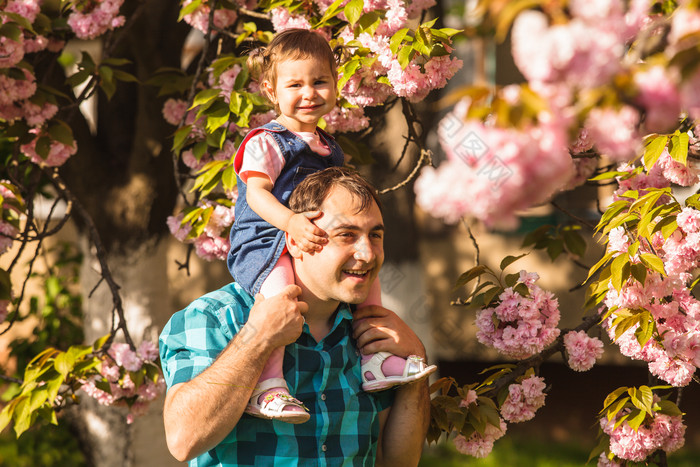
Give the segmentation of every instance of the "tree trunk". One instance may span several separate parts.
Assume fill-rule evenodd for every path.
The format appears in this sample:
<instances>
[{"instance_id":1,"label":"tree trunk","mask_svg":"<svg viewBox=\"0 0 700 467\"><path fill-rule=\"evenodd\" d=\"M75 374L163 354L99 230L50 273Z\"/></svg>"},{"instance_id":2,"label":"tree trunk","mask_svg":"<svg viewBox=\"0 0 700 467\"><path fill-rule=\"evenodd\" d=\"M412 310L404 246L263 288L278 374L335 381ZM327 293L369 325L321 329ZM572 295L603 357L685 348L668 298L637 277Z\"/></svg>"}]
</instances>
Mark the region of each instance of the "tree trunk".
<instances>
[{"instance_id":1,"label":"tree trunk","mask_svg":"<svg viewBox=\"0 0 700 467\"><path fill-rule=\"evenodd\" d=\"M126 425L127 409L101 406L93 399L85 396L81 398L80 415L81 438L88 447L92 465L103 467L136 467L179 465L169 453L165 444L162 413L163 398L153 401L146 415L136 418L132 425ZM120 286L130 334L137 344L145 339L156 342L160 331L173 312L171 303L166 271L167 251L167 242L161 241L143 245L120 254L111 254L108 259L115 280ZM84 292L85 334L88 343L109 332L111 325L111 316L109 309L112 302L111 292L103 281L89 299L88 295L100 279L98 262L87 247L87 242L82 241L85 259L81 274L81 288Z\"/></svg>"}]
</instances>

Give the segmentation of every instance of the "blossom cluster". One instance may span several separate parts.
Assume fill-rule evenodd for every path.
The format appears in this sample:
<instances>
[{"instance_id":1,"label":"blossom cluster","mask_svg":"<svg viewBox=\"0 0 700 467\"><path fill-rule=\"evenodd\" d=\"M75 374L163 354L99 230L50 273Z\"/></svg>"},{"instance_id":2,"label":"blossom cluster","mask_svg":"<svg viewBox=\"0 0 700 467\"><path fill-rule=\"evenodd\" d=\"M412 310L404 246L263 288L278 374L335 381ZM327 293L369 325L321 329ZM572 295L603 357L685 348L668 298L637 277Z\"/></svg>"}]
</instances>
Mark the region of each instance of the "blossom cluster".
<instances>
[{"instance_id":1,"label":"blossom cluster","mask_svg":"<svg viewBox=\"0 0 700 467\"><path fill-rule=\"evenodd\" d=\"M67 21L68 25L73 31L77 38L86 40L93 39L101 35L110 30L123 26L125 21L125 17L118 14L124 0L92 0L90 1L81 1L75 2L74 8L69 15Z\"/></svg>"},{"instance_id":2,"label":"blossom cluster","mask_svg":"<svg viewBox=\"0 0 700 467\"><path fill-rule=\"evenodd\" d=\"M627 162L637 157L644 148L643 137L650 133L672 132L684 111L692 118L700 117L700 98L695 90L700 82L700 69L680 69L684 61L675 59L695 44L700 26L700 13L684 1L671 17L668 44L663 54L654 55L660 60L648 63L632 58L646 42L636 38L663 35L664 28L646 0L603 0L591 5L583 0L574 0L568 3L568 18L561 14L550 18L546 11L526 10L516 17L512 30L512 51L515 63L528 81L528 92L535 92L542 102L528 108L536 117L528 121L519 110L503 121L508 112L494 112L481 123L483 112L452 111L440 124L440 143L448 159L437 168L425 168L415 186L418 204L426 211L452 224L464 215L480 220L488 227L515 228L518 212L548 199L561 188L574 186L584 181L581 172L590 175L595 159L585 165L577 159L576 174L571 173L569 151L575 154L593 149L614 162ZM666 149L654 166L656 173L650 171L651 183L659 176L664 182L690 186L699 181L700 169L675 160ZM496 96L514 108L512 85L497 91ZM581 105L580 102L593 102L599 94L609 96L596 105ZM469 108L479 105L468 99L463 105ZM542 141L547 141L550 147L543 147ZM548 167L557 167L548 175Z\"/></svg>"},{"instance_id":3,"label":"blossom cluster","mask_svg":"<svg viewBox=\"0 0 700 467\"><path fill-rule=\"evenodd\" d=\"M655 412L653 417L648 415L644 423L636 430L629 426L628 421L623 421L616 429L615 425L619 418L630 412L626 409L619 412L616 417L610 420L605 417L601 418L600 423L602 431L610 437L609 450L619 459L636 462L641 462L657 450L661 449L667 453L671 453L681 448L685 441L684 437L686 428L682 420L682 416L672 416Z\"/></svg>"},{"instance_id":4,"label":"blossom cluster","mask_svg":"<svg viewBox=\"0 0 700 467\"><path fill-rule=\"evenodd\" d=\"M534 418L536 411L545 404L545 399L546 395L544 392L545 387L544 378L533 375L517 383L511 384L508 388L508 395L501 406L501 415L506 421L514 423L522 422Z\"/></svg>"},{"instance_id":5,"label":"blossom cluster","mask_svg":"<svg viewBox=\"0 0 700 467\"><path fill-rule=\"evenodd\" d=\"M492 451L494 442L504 436L507 429L507 425L503 420L499 418L500 427L496 427L487 422L483 435L476 430L468 439L462 435L457 435L453 440L454 445L460 453L479 458L485 458Z\"/></svg>"},{"instance_id":6,"label":"blossom cluster","mask_svg":"<svg viewBox=\"0 0 700 467\"><path fill-rule=\"evenodd\" d=\"M206 199L199 202L199 207L208 208L212 210L208 222L199 236L192 238L187 238L192 228L191 224L181 224L185 214L180 214L176 216L169 216L167 220L167 224L173 236L181 242L194 244L196 254L203 259L209 261L226 259L230 246L230 242L228 236L228 232L234 220L234 209L235 208Z\"/></svg>"},{"instance_id":7,"label":"blossom cluster","mask_svg":"<svg viewBox=\"0 0 700 467\"><path fill-rule=\"evenodd\" d=\"M101 363L99 370L99 374L82 381L81 389L87 394L97 400L100 404L108 406L128 406L127 423L132 423L135 417L145 414L149 403L165 392L165 383L158 367L155 363L158 358L158 350L156 345L149 341L143 341L137 350L133 351L128 344L120 343L113 343Z\"/></svg>"},{"instance_id":8,"label":"blossom cluster","mask_svg":"<svg viewBox=\"0 0 700 467\"><path fill-rule=\"evenodd\" d=\"M601 357L603 353L603 342L597 338L588 336L585 331L570 331L564 336L563 340L566 351L568 364L573 370L581 372L590 370L594 365L597 359Z\"/></svg>"},{"instance_id":9,"label":"blossom cluster","mask_svg":"<svg viewBox=\"0 0 700 467\"><path fill-rule=\"evenodd\" d=\"M659 232L652 237L652 245L664 264L666 276L648 270L644 284L632 279L628 280L618 292L610 283L604 304L609 308L636 310L649 310L660 339L650 339L642 347L635 333L639 326L633 326L616 337L616 327L613 323L617 313L612 313L605 322L608 333L620 348L621 353L631 358L648 362L650 372L675 386L684 386L688 384L700 363L700 302L692 294L688 287L693 272L700 267L700 211L686 206L675 216L678 227L666 240ZM621 227L611 230L608 248L613 251L625 252L630 240Z\"/></svg>"},{"instance_id":10,"label":"blossom cluster","mask_svg":"<svg viewBox=\"0 0 700 467\"><path fill-rule=\"evenodd\" d=\"M566 185L574 175L573 163L568 151L565 130L561 120L552 118L552 114L541 114L541 120L524 129L502 128L494 127L472 119L465 120L468 102L464 101L458 105L440 122L438 130L441 145L448 159L436 169L425 167L415 185L418 205L425 211L450 223L456 222L464 215L481 220L489 227L512 228L518 225L518 212L547 199Z\"/></svg>"},{"instance_id":11,"label":"blossom cluster","mask_svg":"<svg viewBox=\"0 0 700 467\"><path fill-rule=\"evenodd\" d=\"M498 297L498 305L491 307L485 308L477 312L476 324L478 328L477 338L481 343L494 348L509 358L522 359L529 357L541 351L559 336L560 331L557 327L560 317L558 302L551 292L545 291L534 283L540 278L536 273L527 273L521 270L519 282L527 287L528 293L524 296L517 292L511 287L506 288Z\"/></svg>"}]
</instances>

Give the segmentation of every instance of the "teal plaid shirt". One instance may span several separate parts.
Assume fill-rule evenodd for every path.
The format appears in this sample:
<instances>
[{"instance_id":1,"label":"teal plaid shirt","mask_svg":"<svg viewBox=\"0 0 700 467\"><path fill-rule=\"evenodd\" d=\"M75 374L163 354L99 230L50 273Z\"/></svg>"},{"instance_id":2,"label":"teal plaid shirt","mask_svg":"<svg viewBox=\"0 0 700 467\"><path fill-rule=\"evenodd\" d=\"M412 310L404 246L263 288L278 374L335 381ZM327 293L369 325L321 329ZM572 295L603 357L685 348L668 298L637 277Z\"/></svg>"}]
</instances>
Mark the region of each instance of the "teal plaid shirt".
<instances>
[{"instance_id":1,"label":"teal plaid shirt","mask_svg":"<svg viewBox=\"0 0 700 467\"><path fill-rule=\"evenodd\" d=\"M374 466L379 429L378 413L393 403L393 390L368 394L361 390L361 375L359 353L352 337L352 315L347 305L341 305L336 313L330 333L319 343L311 336L307 324L296 342L285 347L284 374L291 393L308 407L311 415L310 421L296 425L257 418L244 414L234 429L218 446L189 462L190 466ZM207 368L246 322L254 300L237 284L231 283L198 299L172 316L160 336L160 357L167 386L189 381Z\"/></svg>"}]
</instances>

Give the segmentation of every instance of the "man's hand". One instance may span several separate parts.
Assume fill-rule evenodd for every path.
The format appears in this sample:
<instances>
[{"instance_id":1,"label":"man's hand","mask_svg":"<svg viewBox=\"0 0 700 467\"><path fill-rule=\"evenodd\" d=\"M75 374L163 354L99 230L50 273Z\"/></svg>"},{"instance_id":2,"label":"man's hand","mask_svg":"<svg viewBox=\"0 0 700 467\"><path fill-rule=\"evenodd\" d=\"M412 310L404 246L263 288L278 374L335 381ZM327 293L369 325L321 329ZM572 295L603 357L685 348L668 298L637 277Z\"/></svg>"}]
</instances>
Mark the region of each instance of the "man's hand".
<instances>
[{"instance_id":1,"label":"man's hand","mask_svg":"<svg viewBox=\"0 0 700 467\"><path fill-rule=\"evenodd\" d=\"M297 297L301 294L301 288L296 285L288 285L278 294L269 298L264 298L262 294L256 294L255 303L251 309L248 321L246 326L250 325L251 329L263 333L261 337L265 339L270 347L275 348L285 346L296 341L303 329L304 315L308 310L308 305L304 302L298 301Z\"/></svg>"},{"instance_id":2,"label":"man's hand","mask_svg":"<svg viewBox=\"0 0 700 467\"><path fill-rule=\"evenodd\" d=\"M322 211L308 211L310 212L296 213L290 217L285 230L297 244L304 253L311 253L321 251L323 247L328 241L325 231L316 225L311 221L318 218L322 215Z\"/></svg>"},{"instance_id":3,"label":"man's hand","mask_svg":"<svg viewBox=\"0 0 700 467\"><path fill-rule=\"evenodd\" d=\"M382 351L388 352L401 357L406 357L410 355L416 355L425 358L425 349L420 340L407 324L392 311L379 306L368 306L356 310L353 315L353 335L361 352L366 355Z\"/></svg>"}]
</instances>

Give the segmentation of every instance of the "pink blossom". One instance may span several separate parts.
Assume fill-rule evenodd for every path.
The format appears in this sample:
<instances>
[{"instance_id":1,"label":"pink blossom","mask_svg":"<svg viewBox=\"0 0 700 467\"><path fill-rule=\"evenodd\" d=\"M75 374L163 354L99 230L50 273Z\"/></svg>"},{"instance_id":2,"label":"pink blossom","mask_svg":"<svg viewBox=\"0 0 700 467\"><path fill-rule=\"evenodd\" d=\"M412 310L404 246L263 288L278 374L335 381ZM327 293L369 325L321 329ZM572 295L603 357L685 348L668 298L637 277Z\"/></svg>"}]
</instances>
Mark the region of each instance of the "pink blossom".
<instances>
[{"instance_id":1,"label":"pink blossom","mask_svg":"<svg viewBox=\"0 0 700 467\"><path fill-rule=\"evenodd\" d=\"M608 238L608 244L607 251L619 252L622 253L622 252L626 253L630 245L628 237L624 228L620 226L610 230Z\"/></svg>"},{"instance_id":2,"label":"pink blossom","mask_svg":"<svg viewBox=\"0 0 700 467\"><path fill-rule=\"evenodd\" d=\"M272 110L267 112L261 113L256 113L251 115L249 123L249 128L256 128L268 123L273 120L276 116L276 112Z\"/></svg>"},{"instance_id":3,"label":"pink blossom","mask_svg":"<svg viewBox=\"0 0 700 467\"><path fill-rule=\"evenodd\" d=\"M478 328L477 338L482 344L493 347L497 350L510 358L519 359L524 359L539 352L554 341L561 331L556 328L560 318L557 299L549 292L544 291L533 282L528 286L529 296L524 297L507 287L499 297L499 303L495 306L483 309L477 312L476 324Z\"/></svg>"},{"instance_id":4,"label":"pink blossom","mask_svg":"<svg viewBox=\"0 0 700 467\"><path fill-rule=\"evenodd\" d=\"M34 22L40 10L40 0L9 0L4 8L4 11L18 14L27 20L30 24Z\"/></svg>"},{"instance_id":5,"label":"pink blossom","mask_svg":"<svg viewBox=\"0 0 700 467\"><path fill-rule=\"evenodd\" d=\"M657 163L663 172L663 176L671 182L683 186L691 186L697 183L700 179L700 169L691 160L687 160L687 164L683 164L673 159L666 148L657 161Z\"/></svg>"},{"instance_id":6,"label":"pink blossom","mask_svg":"<svg viewBox=\"0 0 700 467\"><path fill-rule=\"evenodd\" d=\"M477 403L476 402L478 398L477 392L471 389L466 392L467 393L466 397L460 401L459 406L465 408L466 408L473 403Z\"/></svg>"},{"instance_id":7,"label":"pink blossom","mask_svg":"<svg viewBox=\"0 0 700 467\"><path fill-rule=\"evenodd\" d=\"M408 14L403 0L386 0L387 8L383 22L382 20L377 30L377 34L388 36L392 36L395 32L404 27L408 19Z\"/></svg>"},{"instance_id":8,"label":"pink blossom","mask_svg":"<svg viewBox=\"0 0 700 467\"><path fill-rule=\"evenodd\" d=\"M603 353L603 343L599 339L589 337L585 331L570 331L563 338L564 343L568 357L568 363L571 368L576 371L587 371L591 369L595 363L595 361L601 357Z\"/></svg>"},{"instance_id":9,"label":"pink blossom","mask_svg":"<svg viewBox=\"0 0 700 467\"><path fill-rule=\"evenodd\" d=\"M15 237L19 234L19 229L12 224L8 222L4 222L0 219L0 255L5 254L11 246L13 242Z\"/></svg>"},{"instance_id":10,"label":"pink blossom","mask_svg":"<svg viewBox=\"0 0 700 467\"><path fill-rule=\"evenodd\" d=\"M579 130L577 138L570 146L570 151L575 154L583 153L588 151L592 148L594 143L591 139L588 131L585 127Z\"/></svg>"},{"instance_id":11,"label":"pink blossom","mask_svg":"<svg viewBox=\"0 0 700 467\"><path fill-rule=\"evenodd\" d=\"M57 167L63 165L68 158L77 152L77 143L73 142L73 146L70 146L58 141L51 141L50 144L48 153L45 158L37 153L36 148L37 139L34 139L33 141L20 147L20 150L34 163L40 165L45 165L51 167Z\"/></svg>"},{"instance_id":12,"label":"pink blossom","mask_svg":"<svg viewBox=\"0 0 700 467\"><path fill-rule=\"evenodd\" d=\"M463 67L463 61L446 55L446 56L435 57L426 62L424 66L429 85L431 89L441 89L446 85L448 80L452 78L457 71Z\"/></svg>"},{"instance_id":13,"label":"pink blossom","mask_svg":"<svg viewBox=\"0 0 700 467\"><path fill-rule=\"evenodd\" d=\"M177 216L168 216L166 222L171 233L178 241L184 242L191 229L191 225L189 224L182 226L181 223L184 216L182 213Z\"/></svg>"},{"instance_id":14,"label":"pink blossom","mask_svg":"<svg viewBox=\"0 0 700 467\"><path fill-rule=\"evenodd\" d=\"M577 87L588 88L599 86L606 83L620 68L620 59L624 52L624 41L621 35L620 26L625 24L622 17L603 22L590 21L586 18L575 18L565 24L550 25L545 14L532 10L528 10L518 15L513 25L512 34L512 53L516 64L525 77L532 82L565 82Z\"/></svg>"},{"instance_id":15,"label":"pink blossom","mask_svg":"<svg viewBox=\"0 0 700 467\"><path fill-rule=\"evenodd\" d=\"M201 258L207 261L220 260L225 260L227 256L230 246L229 239L226 237L211 237L203 234L203 235L195 239L194 243L195 247L195 253Z\"/></svg>"},{"instance_id":16,"label":"pink blossom","mask_svg":"<svg viewBox=\"0 0 700 467\"><path fill-rule=\"evenodd\" d=\"M690 207L684 207L681 211L677 216L676 220L679 227L686 233L695 233L700 231L700 211Z\"/></svg>"},{"instance_id":17,"label":"pink blossom","mask_svg":"<svg viewBox=\"0 0 700 467\"><path fill-rule=\"evenodd\" d=\"M660 413L654 413L650 420L650 415L637 430L632 429L626 420L615 428L615 421L629 411L623 410L610 420L604 417L600 420L600 425L604 433L610 437L610 451L620 459L636 462L640 462L660 448L670 454L684 445L685 426L681 416L671 416Z\"/></svg>"},{"instance_id":18,"label":"pink blossom","mask_svg":"<svg viewBox=\"0 0 700 467\"><path fill-rule=\"evenodd\" d=\"M22 110L27 124L33 127L39 127L47 120L51 119L57 113L58 107L50 102L46 102L41 106L35 104L28 100L27 100L22 103Z\"/></svg>"},{"instance_id":19,"label":"pink blossom","mask_svg":"<svg viewBox=\"0 0 700 467\"><path fill-rule=\"evenodd\" d=\"M285 8L275 8L270 11L271 15L271 21L276 32L280 32L284 30L292 28L311 29L311 25L306 17L299 15L293 15Z\"/></svg>"},{"instance_id":20,"label":"pink blossom","mask_svg":"<svg viewBox=\"0 0 700 467\"><path fill-rule=\"evenodd\" d=\"M0 74L0 105L8 105L18 101L30 98L36 91L37 87L35 77L27 70L23 70L26 79L15 79L8 76Z\"/></svg>"},{"instance_id":21,"label":"pink blossom","mask_svg":"<svg viewBox=\"0 0 700 467\"><path fill-rule=\"evenodd\" d=\"M465 121L462 117L466 111L466 103L460 103L439 123L438 132L443 150L447 153L448 160L436 169L425 167L415 185L418 205L435 217L443 218L447 222L454 223L462 216L468 215L484 222L487 226L511 229L518 225L517 212L544 201L557 191L570 179L573 172L572 160L566 149L565 130L547 114L543 114L539 124L521 129L502 129L471 120Z\"/></svg>"},{"instance_id":22,"label":"pink blossom","mask_svg":"<svg viewBox=\"0 0 700 467\"><path fill-rule=\"evenodd\" d=\"M369 126L369 119L365 116L362 108L355 108L335 107L331 112L323 117L326 124L325 130L332 134L338 132L355 132L363 130Z\"/></svg>"},{"instance_id":23,"label":"pink blossom","mask_svg":"<svg viewBox=\"0 0 700 467\"><path fill-rule=\"evenodd\" d=\"M119 16L119 11L124 0L96 0L90 4L90 7L81 11L73 10L68 17L67 23L79 39L92 39L108 31L122 26L125 20L124 16Z\"/></svg>"},{"instance_id":24,"label":"pink blossom","mask_svg":"<svg viewBox=\"0 0 700 467\"><path fill-rule=\"evenodd\" d=\"M200 6L190 14L184 16L183 18L186 23L204 33L207 32L209 24L210 7L207 3L203 2ZM214 25L221 29L225 29L234 24L237 18L237 14L234 10L226 8L217 8L214 14ZM192 0L185 0L182 4L183 8L192 3Z\"/></svg>"},{"instance_id":25,"label":"pink blossom","mask_svg":"<svg viewBox=\"0 0 700 467\"><path fill-rule=\"evenodd\" d=\"M700 31L700 11L694 10L685 6L681 6L675 10L675 11L671 17L671 29L668 36L669 43L676 45L682 41L685 38Z\"/></svg>"},{"instance_id":26,"label":"pink blossom","mask_svg":"<svg viewBox=\"0 0 700 467\"><path fill-rule=\"evenodd\" d=\"M24 47L25 53L35 53L44 50L48 47L49 41L45 36L38 35L34 37L25 37L24 42Z\"/></svg>"},{"instance_id":27,"label":"pink blossom","mask_svg":"<svg viewBox=\"0 0 700 467\"><path fill-rule=\"evenodd\" d=\"M525 379L519 384L511 384L508 389L509 393L506 399L501 406L501 414L504 420L515 423L529 420L533 418L537 410L544 405L546 394L543 392L545 388L544 379L533 375Z\"/></svg>"},{"instance_id":28,"label":"pink blossom","mask_svg":"<svg viewBox=\"0 0 700 467\"><path fill-rule=\"evenodd\" d=\"M155 362L159 358L158 347L152 342L147 340L143 340L139 346L137 353L142 359L146 361Z\"/></svg>"},{"instance_id":29,"label":"pink blossom","mask_svg":"<svg viewBox=\"0 0 700 467\"><path fill-rule=\"evenodd\" d=\"M623 162L634 158L637 154L641 147L641 137L637 129L639 121L639 114L635 109L629 106L624 106L618 110L607 108L593 108L587 117L585 125L597 149L603 154L615 161Z\"/></svg>"},{"instance_id":30,"label":"pink blossom","mask_svg":"<svg viewBox=\"0 0 700 467\"><path fill-rule=\"evenodd\" d=\"M645 70L635 73L634 82L638 89L637 101L645 110L644 125L649 132L664 132L676 126L678 122L681 109L680 95L677 89L677 77L671 71L661 66L653 66Z\"/></svg>"},{"instance_id":31,"label":"pink blossom","mask_svg":"<svg viewBox=\"0 0 700 467\"><path fill-rule=\"evenodd\" d=\"M573 159L574 173L563 189L567 191L584 184L594 173L598 166L598 162L597 158L591 157L581 157Z\"/></svg>"},{"instance_id":32,"label":"pink blossom","mask_svg":"<svg viewBox=\"0 0 700 467\"><path fill-rule=\"evenodd\" d=\"M24 40L21 35L18 41L13 40L3 35L0 39L0 68L8 68L12 67L18 63L23 59L25 51L24 50Z\"/></svg>"},{"instance_id":33,"label":"pink blossom","mask_svg":"<svg viewBox=\"0 0 700 467\"><path fill-rule=\"evenodd\" d=\"M181 99L177 99L169 98L164 104L162 112L165 120L172 125L176 126L179 125L187 111L187 102Z\"/></svg>"},{"instance_id":34,"label":"pink blossom","mask_svg":"<svg viewBox=\"0 0 700 467\"><path fill-rule=\"evenodd\" d=\"M407 14L409 19L413 19L417 18L426 10L430 8L436 4L436 0L412 0L406 7Z\"/></svg>"},{"instance_id":35,"label":"pink blossom","mask_svg":"<svg viewBox=\"0 0 700 467\"><path fill-rule=\"evenodd\" d=\"M499 419L500 427L496 427L487 422L483 435L476 431L467 439L461 435L456 436L453 441L457 450L463 454L470 455L479 458L484 458L492 451L494 442L505 434L507 427L506 423L501 419Z\"/></svg>"},{"instance_id":36,"label":"pink blossom","mask_svg":"<svg viewBox=\"0 0 700 467\"><path fill-rule=\"evenodd\" d=\"M108 352L115 361L117 365L125 368L126 370L134 372L139 370L142 365L142 361L135 352L131 349L129 345L125 343L113 343Z\"/></svg>"}]
</instances>

